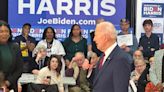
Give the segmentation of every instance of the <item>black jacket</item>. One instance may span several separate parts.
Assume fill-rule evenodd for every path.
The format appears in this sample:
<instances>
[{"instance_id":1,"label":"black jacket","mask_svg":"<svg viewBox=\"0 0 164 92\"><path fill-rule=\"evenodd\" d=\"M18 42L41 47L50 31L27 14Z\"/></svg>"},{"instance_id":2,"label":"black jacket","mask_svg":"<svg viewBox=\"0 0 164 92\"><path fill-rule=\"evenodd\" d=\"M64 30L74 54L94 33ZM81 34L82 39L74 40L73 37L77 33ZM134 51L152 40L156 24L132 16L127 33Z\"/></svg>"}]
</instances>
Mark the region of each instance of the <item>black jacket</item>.
<instances>
[{"instance_id":1,"label":"black jacket","mask_svg":"<svg viewBox=\"0 0 164 92\"><path fill-rule=\"evenodd\" d=\"M9 89L14 89L14 92L17 92L18 91L17 87L18 89L17 84L17 82L22 73L23 67L23 63L21 55L21 53L20 49L18 45L14 43L8 43L9 47L11 51L13 59L12 57L12 63L10 69L6 72L4 73L5 75L5 80L8 80L10 83ZM1 53L2 53L4 52L0 52L0 60L2 60ZM3 61L0 61L0 66L2 62ZM3 71L1 68L0 71L1 71L4 72Z\"/></svg>"}]
</instances>

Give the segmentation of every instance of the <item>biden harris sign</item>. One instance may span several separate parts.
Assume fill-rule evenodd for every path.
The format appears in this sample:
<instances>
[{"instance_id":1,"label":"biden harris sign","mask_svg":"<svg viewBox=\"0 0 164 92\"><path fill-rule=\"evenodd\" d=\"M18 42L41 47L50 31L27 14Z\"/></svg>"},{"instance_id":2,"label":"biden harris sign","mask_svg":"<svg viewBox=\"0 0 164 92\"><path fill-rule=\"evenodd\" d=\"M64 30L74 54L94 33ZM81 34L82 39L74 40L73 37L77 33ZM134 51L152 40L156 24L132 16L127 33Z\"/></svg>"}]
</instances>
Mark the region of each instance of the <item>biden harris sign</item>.
<instances>
[{"instance_id":1,"label":"biden harris sign","mask_svg":"<svg viewBox=\"0 0 164 92\"><path fill-rule=\"evenodd\" d=\"M36 38L36 40L40 40L42 36L44 29L45 28L49 26L53 27L55 29L57 38L61 40L65 39L69 35L70 29L73 24L78 24L81 26L83 37L88 38L89 33L95 29L95 20L99 18L103 18L107 21L109 21L113 23L116 27L117 28L119 28L119 23L121 18L125 18L126 10L126 0L9 0L8 3L8 21L12 29L13 35L16 36L20 34L21 34L21 28L24 23L29 23L33 26L30 32L30 35Z\"/></svg>"},{"instance_id":2,"label":"biden harris sign","mask_svg":"<svg viewBox=\"0 0 164 92\"><path fill-rule=\"evenodd\" d=\"M157 18L155 17L159 18L162 18L164 14L164 12L163 7L164 7L162 3L143 3L142 6L143 7L142 10L142 17L152 17Z\"/></svg>"}]
</instances>

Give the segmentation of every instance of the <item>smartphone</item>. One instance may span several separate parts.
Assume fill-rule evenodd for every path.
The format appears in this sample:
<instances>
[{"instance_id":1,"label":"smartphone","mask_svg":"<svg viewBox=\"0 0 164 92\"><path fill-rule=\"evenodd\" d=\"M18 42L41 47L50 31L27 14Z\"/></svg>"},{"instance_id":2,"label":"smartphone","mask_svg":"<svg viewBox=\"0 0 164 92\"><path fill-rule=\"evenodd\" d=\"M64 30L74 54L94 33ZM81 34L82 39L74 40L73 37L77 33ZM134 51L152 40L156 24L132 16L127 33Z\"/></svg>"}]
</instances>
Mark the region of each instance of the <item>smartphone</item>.
<instances>
[{"instance_id":1,"label":"smartphone","mask_svg":"<svg viewBox=\"0 0 164 92\"><path fill-rule=\"evenodd\" d=\"M47 76L47 79L51 79L51 76Z\"/></svg>"},{"instance_id":2,"label":"smartphone","mask_svg":"<svg viewBox=\"0 0 164 92\"><path fill-rule=\"evenodd\" d=\"M50 85L51 77L51 76L47 76L47 79L49 79L49 83Z\"/></svg>"}]
</instances>

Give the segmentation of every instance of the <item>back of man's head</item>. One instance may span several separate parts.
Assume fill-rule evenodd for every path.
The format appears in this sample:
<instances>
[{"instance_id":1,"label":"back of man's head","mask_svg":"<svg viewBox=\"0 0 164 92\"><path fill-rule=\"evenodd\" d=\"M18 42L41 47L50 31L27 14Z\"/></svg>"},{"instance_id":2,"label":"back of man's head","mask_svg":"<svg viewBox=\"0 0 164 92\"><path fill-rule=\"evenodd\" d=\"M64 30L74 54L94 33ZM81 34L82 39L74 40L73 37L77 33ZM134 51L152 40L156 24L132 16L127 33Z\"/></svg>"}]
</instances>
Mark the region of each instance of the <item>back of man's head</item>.
<instances>
[{"instance_id":1,"label":"back of man's head","mask_svg":"<svg viewBox=\"0 0 164 92\"><path fill-rule=\"evenodd\" d=\"M116 39L117 35L115 28L115 26L110 22L103 22L99 23L96 27L96 30L99 31L105 32L103 33L109 36L113 39Z\"/></svg>"}]
</instances>

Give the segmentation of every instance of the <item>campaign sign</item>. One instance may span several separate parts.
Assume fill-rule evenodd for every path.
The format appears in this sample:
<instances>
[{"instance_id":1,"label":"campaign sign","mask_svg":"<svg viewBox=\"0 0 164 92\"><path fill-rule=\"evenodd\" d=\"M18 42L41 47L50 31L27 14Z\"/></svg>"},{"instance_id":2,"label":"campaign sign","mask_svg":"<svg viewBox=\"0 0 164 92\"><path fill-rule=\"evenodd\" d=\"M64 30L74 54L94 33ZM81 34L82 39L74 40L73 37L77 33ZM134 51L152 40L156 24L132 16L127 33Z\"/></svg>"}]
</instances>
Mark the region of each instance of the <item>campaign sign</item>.
<instances>
[{"instance_id":1,"label":"campaign sign","mask_svg":"<svg viewBox=\"0 0 164 92\"><path fill-rule=\"evenodd\" d=\"M14 37L15 36L19 35L21 32L21 28L24 23L29 23L33 26L32 27L30 34L38 40L40 40L43 32L46 27L50 26L54 28L56 33L57 38L61 40L65 39L68 35L73 24L78 24L81 26L82 32L84 37L87 38L89 33L95 29L96 22L95 20L99 18L103 18L107 21L109 21L113 23L116 27L117 28L119 27L120 21L121 18L125 18L126 10L126 0L8 0L8 21L12 29Z\"/></svg>"},{"instance_id":2,"label":"campaign sign","mask_svg":"<svg viewBox=\"0 0 164 92\"><path fill-rule=\"evenodd\" d=\"M160 3L143 3L142 6L142 17L152 17L155 18L153 17L158 18L162 18L164 14L164 4Z\"/></svg>"}]
</instances>

